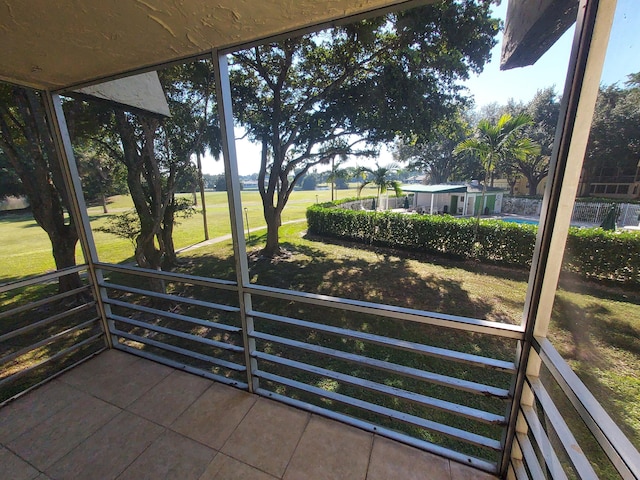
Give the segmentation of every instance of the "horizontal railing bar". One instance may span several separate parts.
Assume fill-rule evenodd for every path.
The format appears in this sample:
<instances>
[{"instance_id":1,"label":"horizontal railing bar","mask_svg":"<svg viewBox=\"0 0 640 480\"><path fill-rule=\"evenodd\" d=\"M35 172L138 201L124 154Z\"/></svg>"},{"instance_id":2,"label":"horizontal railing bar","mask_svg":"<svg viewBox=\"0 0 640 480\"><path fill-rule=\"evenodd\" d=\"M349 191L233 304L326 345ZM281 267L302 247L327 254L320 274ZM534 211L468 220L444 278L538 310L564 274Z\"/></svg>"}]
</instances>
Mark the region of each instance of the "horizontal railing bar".
<instances>
[{"instance_id":1,"label":"horizontal railing bar","mask_svg":"<svg viewBox=\"0 0 640 480\"><path fill-rule=\"evenodd\" d=\"M111 333L120 337L135 341L143 344L153 346L168 351L192 358L198 360L204 361L224 368L240 372L246 371L246 366L213 357L162 342L153 339L147 338L117 329L115 329Z\"/></svg>"},{"instance_id":2,"label":"horizontal railing bar","mask_svg":"<svg viewBox=\"0 0 640 480\"><path fill-rule=\"evenodd\" d=\"M258 369L254 371L254 375L260 378L291 387L317 396L321 398L325 398L379 415L389 419L393 419L414 426L458 440L464 443L470 444L496 451L500 451L501 445L499 441L486 437L409 414L398 411L334 392L329 391L270 373Z\"/></svg>"},{"instance_id":3,"label":"horizontal railing bar","mask_svg":"<svg viewBox=\"0 0 640 480\"><path fill-rule=\"evenodd\" d=\"M27 368L13 374L1 380L0 381L0 388L7 383L23 376L31 371L72 352L104 336L103 332L92 336L78 343L77 343L66 349L58 352L44 360L41 361Z\"/></svg>"},{"instance_id":4,"label":"horizontal railing bar","mask_svg":"<svg viewBox=\"0 0 640 480\"><path fill-rule=\"evenodd\" d=\"M108 316L108 320L113 320L132 325L160 333L168 334L177 337L224 350L226 350L240 353L244 351L243 347L218 341L195 335L160 326L114 314Z\"/></svg>"},{"instance_id":5,"label":"horizontal railing bar","mask_svg":"<svg viewBox=\"0 0 640 480\"><path fill-rule=\"evenodd\" d=\"M32 385L0 403L0 408L1 408L20 397L37 388L61 375L101 353L108 349L105 346L100 349L92 353L72 364L52 374L48 377L37 383Z\"/></svg>"},{"instance_id":6,"label":"horizontal railing bar","mask_svg":"<svg viewBox=\"0 0 640 480\"><path fill-rule=\"evenodd\" d=\"M527 435L523 433L517 433L516 438L526 464L526 465L534 480L547 478L545 474L534 449Z\"/></svg>"},{"instance_id":7,"label":"horizontal railing bar","mask_svg":"<svg viewBox=\"0 0 640 480\"><path fill-rule=\"evenodd\" d=\"M91 324L99 321L100 317L94 317L94 318L55 334L40 341L29 345L13 353L0 358L0 365L6 364L16 358L17 358L45 345L52 343L68 334L85 328Z\"/></svg>"},{"instance_id":8,"label":"horizontal railing bar","mask_svg":"<svg viewBox=\"0 0 640 480\"><path fill-rule=\"evenodd\" d=\"M95 301L91 301L47 318L12 331L0 336L0 342L3 342L7 340L26 333L38 328L45 326L54 322L89 309L95 305Z\"/></svg>"},{"instance_id":9,"label":"horizontal railing bar","mask_svg":"<svg viewBox=\"0 0 640 480\"><path fill-rule=\"evenodd\" d=\"M106 288L119 291L146 296L159 299L166 300L178 303L185 303L191 305L204 307L212 309L235 313L239 312L241 308L232 306L203 301L185 297L169 294L165 294L157 292L114 284L109 282L102 282L99 286Z\"/></svg>"},{"instance_id":10,"label":"horizontal railing bar","mask_svg":"<svg viewBox=\"0 0 640 480\"><path fill-rule=\"evenodd\" d=\"M458 316L443 314L388 305L317 294L281 289L259 285L252 284L244 287L244 292L256 295L310 304L329 308L333 308L396 319L428 324L461 330L515 339L522 339L524 330L522 326L506 324Z\"/></svg>"},{"instance_id":11,"label":"horizontal railing bar","mask_svg":"<svg viewBox=\"0 0 640 480\"><path fill-rule=\"evenodd\" d=\"M353 363L386 371L427 382L465 391L479 395L495 397L501 399L509 399L509 394L508 390L455 378L389 362L342 351L305 343L259 332L253 332L252 337L293 347Z\"/></svg>"},{"instance_id":12,"label":"horizontal railing bar","mask_svg":"<svg viewBox=\"0 0 640 480\"><path fill-rule=\"evenodd\" d=\"M219 279L214 279L178 273L171 273L159 270L150 270L132 266L115 265L106 263L98 262L95 267L108 271L133 275L137 275L150 278L160 278L166 281L172 281L225 290L237 291L237 282Z\"/></svg>"},{"instance_id":13,"label":"horizontal railing bar","mask_svg":"<svg viewBox=\"0 0 640 480\"><path fill-rule=\"evenodd\" d=\"M573 467L581 479L593 479L597 480L597 476L587 458L551 398L539 379L526 378L528 383L540 403L545 416L550 420L548 423L555 432Z\"/></svg>"},{"instance_id":14,"label":"horizontal railing bar","mask_svg":"<svg viewBox=\"0 0 640 480\"><path fill-rule=\"evenodd\" d=\"M548 339L541 339L535 338L533 345L550 373L563 391L599 444L621 476L626 479L640 479L640 454L578 377L560 355Z\"/></svg>"},{"instance_id":15,"label":"horizontal railing bar","mask_svg":"<svg viewBox=\"0 0 640 480\"><path fill-rule=\"evenodd\" d=\"M550 472L553 480L567 480L567 476L545 431L536 412L532 406L521 406L521 410L531 433L545 461L546 465Z\"/></svg>"},{"instance_id":16,"label":"horizontal railing bar","mask_svg":"<svg viewBox=\"0 0 640 480\"><path fill-rule=\"evenodd\" d=\"M16 289L41 283L57 279L64 276L80 272L86 269L88 265L84 264L59 270L28 278L29 279L20 280L3 284L0 284L0 294Z\"/></svg>"},{"instance_id":17,"label":"horizontal railing bar","mask_svg":"<svg viewBox=\"0 0 640 480\"><path fill-rule=\"evenodd\" d=\"M145 358L152 361L163 364L202 377L221 383L236 387L244 390L248 390L248 384L235 380L180 363L164 357L140 350L121 344L114 344L114 349L124 351L133 355Z\"/></svg>"},{"instance_id":18,"label":"horizontal railing bar","mask_svg":"<svg viewBox=\"0 0 640 480\"><path fill-rule=\"evenodd\" d=\"M325 377L392 397L406 400L415 404L442 411L455 415L460 416L479 422L492 425L504 425L506 421L505 417L462 405L438 399L413 392L344 374L319 367L256 351L251 353L253 357L306 372Z\"/></svg>"},{"instance_id":19,"label":"horizontal railing bar","mask_svg":"<svg viewBox=\"0 0 640 480\"><path fill-rule=\"evenodd\" d=\"M254 317L276 322L311 329L338 336L360 340L379 345L391 347L424 355L472 365L500 370L515 374L516 368L513 362L502 361L486 357L449 350L445 349L368 333L362 332L311 322L251 310L246 314Z\"/></svg>"},{"instance_id":20,"label":"horizontal railing bar","mask_svg":"<svg viewBox=\"0 0 640 480\"><path fill-rule=\"evenodd\" d=\"M90 289L90 285L87 285L51 296L40 300L34 301L7 311L0 312L0 319L15 315L38 308L64 299Z\"/></svg>"},{"instance_id":21,"label":"horizontal railing bar","mask_svg":"<svg viewBox=\"0 0 640 480\"><path fill-rule=\"evenodd\" d=\"M256 393L303 410L335 420L375 434L383 436L442 457L447 458L480 470L493 474L497 473L497 464L475 457L465 455L461 453L384 427L353 417L276 393L262 388L257 388Z\"/></svg>"},{"instance_id":22,"label":"horizontal railing bar","mask_svg":"<svg viewBox=\"0 0 640 480\"><path fill-rule=\"evenodd\" d=\"M237 333L241 331L241 328L232 326L221 323L204 320L198 318L166 311L122 301L110 298L102 300L107 304L121 307L127 309L159 316L206 327L221 331L233 333Z\"/></svg>"}]
</instances>

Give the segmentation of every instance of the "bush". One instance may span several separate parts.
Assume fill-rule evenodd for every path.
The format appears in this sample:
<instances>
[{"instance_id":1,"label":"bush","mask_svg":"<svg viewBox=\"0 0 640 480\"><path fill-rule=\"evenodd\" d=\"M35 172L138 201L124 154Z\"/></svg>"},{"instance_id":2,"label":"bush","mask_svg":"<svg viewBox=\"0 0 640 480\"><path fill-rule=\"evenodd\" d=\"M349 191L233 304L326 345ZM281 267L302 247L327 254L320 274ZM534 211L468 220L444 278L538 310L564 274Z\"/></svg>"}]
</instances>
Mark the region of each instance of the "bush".
<instances>
[{"instance_id":1,"label":"bush","mask_svg":"<svg viewBox=\"0 0 640 480\"><path fill-rule=\"evenodd\" d=\"M476 230L476 219L426 215L407 215L398 213L363 211L334 208L336 204L351 201L347 199L342 201L311 206L307 211L308 229L313 234L338 238L369 244L477 260L527 268L531 266L537 232L537 225L509 223L496 220L481 220ZM567 242L564 269L587 278L610 279L627 283L640 283L640 236L633 233L620 233L608 232L598 228L585 229L571 228Z\"/></svg>"}]
</instances>

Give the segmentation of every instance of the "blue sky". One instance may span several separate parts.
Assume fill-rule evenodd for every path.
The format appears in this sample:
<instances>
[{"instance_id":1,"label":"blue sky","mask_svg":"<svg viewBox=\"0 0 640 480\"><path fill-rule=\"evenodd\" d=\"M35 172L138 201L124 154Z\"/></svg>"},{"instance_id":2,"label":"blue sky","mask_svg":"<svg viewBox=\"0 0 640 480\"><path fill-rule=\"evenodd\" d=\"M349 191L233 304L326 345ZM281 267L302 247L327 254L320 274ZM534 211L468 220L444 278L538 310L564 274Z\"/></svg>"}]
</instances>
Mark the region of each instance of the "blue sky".
<instances>
[{"instance_id":1,"label":"blue sky","mask_svg":"<svg viewBox=\"0 0 640 480\"><path fill-rule=\"evenodd\" d=\"M501 72L499 66L503 35L499 35L499 42L492 51L492 58L480 75L474 75L464 84L474 98L477 108L494 102L505 103L511 98L527 102L533 97L537 90L554 85L556 92L561 93L564 86L574 29L572 26L535 65ZM640 56L638 48L640 44L640 14L638 0L618 0L615 18L601 82L607 85L618 82L624 82L627 74L640 71ZM236 142L240 176L258 172L260 153L258 146L244 140ZM211 158L206 158L203 164L204 173L218 174L223 172L222 161L215 161ZM494 15L504 20L508 1L503 0L501 5L494 7ZM391 162L391 156L383 149L378 162L385 164Z\"/></svg>"}]
</instances>

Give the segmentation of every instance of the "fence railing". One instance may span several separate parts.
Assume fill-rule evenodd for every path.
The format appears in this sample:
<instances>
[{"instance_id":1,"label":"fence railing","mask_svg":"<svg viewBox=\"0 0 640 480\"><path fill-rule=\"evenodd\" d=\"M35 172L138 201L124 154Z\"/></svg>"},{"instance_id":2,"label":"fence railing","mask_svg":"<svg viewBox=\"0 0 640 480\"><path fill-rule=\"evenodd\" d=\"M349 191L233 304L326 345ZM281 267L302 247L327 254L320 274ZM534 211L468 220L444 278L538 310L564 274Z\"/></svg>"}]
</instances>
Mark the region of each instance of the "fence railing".
<instances>
[{"instance_id":1,"label":"fence railing","mask_svg":"<svg viewBox=\"0 0 640 480\"><path fill-rule=\"evenodd\" d=\"M62 277L84 273L87 266L79 266L7 284L0 286L1 305L0 318L0 405L29 390L98 353L105 348L104 335L90 283L81 275L82 286L59 294L56 282Z\"/></svg>"},{"instance_id":2,"label":"fence railing","mask_svg":"<svg viewBox=\"0 0 640 480\"><path fill-rule=\"evenodd\" d=\"M105 276L100 285L108 327L115 348L293 405L429 451L491 473L498 473L510 408L518 408L519 418L508 468L509 478L640 478L640 455L547 340L534 339L534 351L542 365L541 375L527 377L522 401L514 407L511 387L517 368L513 361L523 334L523 327L393 306L255 285L244 286L242 291L252 297L244 314L251 319L244 332L236 282L108 264L97 264ZM3 371L0 391L25 391L104 349L105 342L89 284L74 291L58 295L53 282L62 275L84 271L84 266L0 287L0 294L13 295L11 306L0 312L3 328L0 337ZM29 297L29 288L36 286L41 294L37 301ZM464 351L467 335L470 341L473 351ZM27 357L37 351L36 361Z\"/></svg>"},{"instance_id":3,"label":"fence railing","mask_svg":"<svg viewBox=\"0 0 640 480\"><path fill-rule=\"evenodd\" d=\"M513 478L524 479L550 478L557 479L575 478L586 479L640 479L640 454L596 400L547 339L534 339L534 353L543 366L539 376L528 376L520 410L519 427L511 458L510 471Z\"/></svg>"},{"instance_id":4,"label":"fence railing","mask_svg":"<svg viewBox=\"0 0 640 480\"><path fill-rule=\"evenodd\" d=\"M516 326L255 285L243 288L252 298L252 306L246 313L253 325L246 333L248 344L244 345L235 283L177 274L146 271L138 268L100 264L107 279L100 286L108 292L104 302L115 347L178 368L244 389L251 387L256 393L387 436L492 473L497 472L511 394L510 389L516 370L513 360L522 329ZM464 335L488 339L484 352L464 352L435 341L444 338L456 345ZM166 291L160 292L141 287L145 277L161 279ZM389 337L388 331L406 332L400 336ZM250 360L247 364L244 360L247 352ZM503 359L495 358L499 351Z\"/></svg>"},{"instance_id":5,"label":"fence railing","mask_svg":"<svg viewBox=\"0 0 640 480\"><path fill-rule=\"evenodd\" d=\"M573 210L571 221L577 224L584 224L596 226L601 224L611 209L614 204L618 208L616 222L619 227L630 226L637 226L640 222L640 204L626 203L602 202L592 202L576 201ZM540 199L533 198L531 199L519 197L504 197L502 212L506 213L530 216L539 216L542 203Z\"/></svg>"}]
</instances>

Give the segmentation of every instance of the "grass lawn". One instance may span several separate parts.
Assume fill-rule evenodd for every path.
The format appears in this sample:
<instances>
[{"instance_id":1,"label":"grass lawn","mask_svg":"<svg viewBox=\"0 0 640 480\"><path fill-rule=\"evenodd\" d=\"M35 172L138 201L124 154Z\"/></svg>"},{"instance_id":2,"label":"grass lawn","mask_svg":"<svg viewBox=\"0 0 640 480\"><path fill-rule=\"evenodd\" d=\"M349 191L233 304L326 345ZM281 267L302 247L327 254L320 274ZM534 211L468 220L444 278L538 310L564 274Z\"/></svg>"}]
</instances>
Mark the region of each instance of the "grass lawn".
<instances>
[{"instance_id":1,"label":"grass lawn","mask_svg":"<svg viewBox=\"0 0 640 480\"><path fill-rule=\"evenodd\" d=\"M0 266L0 283L16 280L54 270L55 266L51 252L51 245L47 235L35 222L30 214L5 214L0 217L0 244L2 248L3 260ZM128 195L110 197L108 207L110 213L104 214L101 206L88 207L88 212L100 260L111 263L118 263L132 259L134 249L130 241L113 235L96 231L96 227L106 226L109 216L133 209L133 205ZM231 233L226 192L206 192L207 219L210 239ZM331 194L329 190L294 191L282 215L283 222L305 218L306 207L317 201L324 202L330 200ZM204 234L200 204L197 208L198 213L187 219L178 218L174 234L175 245L177 249L192 245L204 240ZM247 217L249 226L252 230L265 225L260 196L257 191L243 191L241 195L243 208L246 208L246 217L243 209L243 223ZM339 198L356 196L356 189L338 191ZM80 245L78 245L76 255L78 263L83 263ZM365 189L364 196L369 195L374 191ZM190 198L189 194L181 194Z\"/></svg>"},{"instance_id":2,"label":"grass lawn","mask_svg":"<svg viewBox=\"0 0 640 480\"><path fill-rule=\"evenodd\" d=\"M516 324L521 321L529 272L464 261L458 261L340 243L331 243L305 235L305 224L293 224L281 228L283 245L293 253L291 257L276 264L265 261L254 261L251 265L251 280L256 283L297 290L364 300ZM640 446L640 293L635 290L626 290L567 278L562 280L555 304L549 337L555 346L636 446ZM426 344L513 360L513 350L502 341L439 329L426 329L421 333L407 325L379 325L385 335L414 340L423 336ZM257 300L258 307L266 311L357 329L372 329L375 321L352 318L354 314L330 315L322 309ZM205 271L232 278L231 261L231 245L227 243L195 250L183 256L188 262L184 269L199 274ZM259 249L260 239L256 239L252 248ZM576 417L576 413L566 410L567 417ZM473 372L476 379L487 373ZM604 478L608 476L606 469L600 472Z\"/></svg>"},{"instance_id":3,"label":"grass lawn","mask_svg":"<svg viewBox=\"0 0 640 480\"><path fill-rule=\"evenodd\" d=\"M276 263L258 259L256 253L264 242L265 230L257 229L264 224L258 191L243 191L242 199L253 238L247 243L252 256L250 264L251 281L259 284L508 323L521 322L529 272L504 267L327 241L307 236L305 223L292 223L281 228L281 241L291 256ZM567 278L562 280L557 294L549 336L552 342L635 445L640 448L640 292ZM254 307L259 310L427 344L507 360L515 358L513 342L441 328L429 327L307 306L300 303L254 297ZM25 277L53 269L48 238L28 215L7 215L0 218L0 237L4 256L0 274L0 282ZM492 371L460 367L399 354L395 351L338 338L324 338L314 333L261 321L259 328L268 333L285 335L380 358L498 386L508 385L508 380ZM231 242L223 241L180 254L180 271L197 275L235 280ZM504 405L483 399L471 399L438 387L426 389L414 382L370 371L357 371L358 375L392 386L410 389L502 414ZM208 192L207 211L211 239L230 233L226 192ZM101 261L117 263L131 260L133 246L126 240L95 231L96 242ZM307 205L329 200L330 191L295 191L283 215L283 222L304 218ZM175 231L176 249L203 241L201 216L181 220ZM110 214L103 214L100 206L88 208L93 228L104 225L110 215L132 208L129 197L113 197L110 206ZM317 357L303 355L300 360L345 372L354 367L338 362L320 363ZM303 375L302 380L326 389L341 389L335 381ZM292 355L286 349L260 341L259 347L276 355ZM460 420L432 413L414 412L455 426ZM494 437L497 431L481 427L477 432ZM368 400L382 404L389 400L365 395ZM339 197L355 196L355 191L339 191ZM363 393L354 389L339 391L357 396ZM567 419L577 416L565 405ZM424 437L446 445L447 439ZM284 393L280 386L272 385L274 391ZM195 290L176 292L191 296ZM606 469L598 473L605 479L608 475Z\"/></svg>"}]
</instances>

